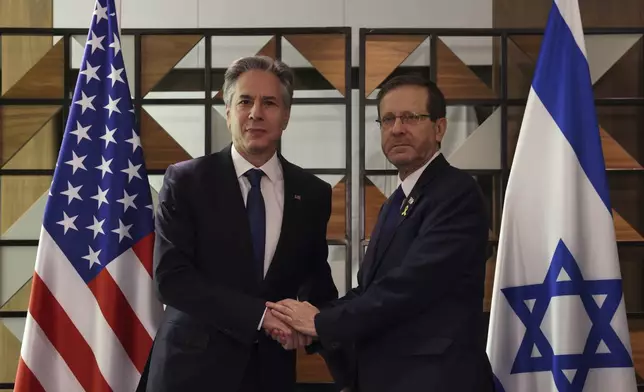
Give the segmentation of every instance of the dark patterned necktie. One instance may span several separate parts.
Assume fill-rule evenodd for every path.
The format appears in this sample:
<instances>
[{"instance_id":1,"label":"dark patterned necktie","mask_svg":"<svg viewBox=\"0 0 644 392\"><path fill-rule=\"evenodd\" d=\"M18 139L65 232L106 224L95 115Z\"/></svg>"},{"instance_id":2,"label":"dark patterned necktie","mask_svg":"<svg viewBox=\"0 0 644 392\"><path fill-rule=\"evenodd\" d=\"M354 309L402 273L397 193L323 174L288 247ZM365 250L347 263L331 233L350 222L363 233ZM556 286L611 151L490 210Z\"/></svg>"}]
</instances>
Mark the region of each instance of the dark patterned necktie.
<instances>
[{"instance_id":1,"label":"dark patterned necktie","mask_svg":"<svg viewBox=\"0 0 644 392\"><path fill-rule=\"evenodd\" d=\"M255 268L258 280L262 282L264 275L264 259L266 236L266 214L264 200L261 191L261 180L264 174L263 170L257 169L250 169L245 174L251 183L251 188L248 194L246 206L249 220L255 259Z\"/></svg>"}]
</instances>

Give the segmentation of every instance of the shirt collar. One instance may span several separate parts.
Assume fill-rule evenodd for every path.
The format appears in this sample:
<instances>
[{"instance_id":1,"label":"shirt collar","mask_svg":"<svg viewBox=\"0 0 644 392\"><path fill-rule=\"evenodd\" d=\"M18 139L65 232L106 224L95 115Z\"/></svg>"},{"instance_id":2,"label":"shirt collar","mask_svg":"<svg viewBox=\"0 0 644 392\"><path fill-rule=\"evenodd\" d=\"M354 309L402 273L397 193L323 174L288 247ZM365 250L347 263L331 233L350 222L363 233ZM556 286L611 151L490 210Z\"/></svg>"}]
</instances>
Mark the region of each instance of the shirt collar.
<instances>
[{"instance_id":1,"label":"shirt collar","mask_svg":"<svg viewBox=\"0 0 644 392\"><path fill-rule=\"evenodd\" d=\"M283 174L281 165L276 152L264 165L258 168L263 171L270 181L274 183L283 179ZM247 171L256 167L245 159L238 151L233 143L231 150L231 154L237 178L243 176Z\"/></svg>"},{"instance_id":2,"label":"shirt collar","mask_svg":"<svg viewBox=\"0 0 644 392\"><path fill-rule=\"evenodd\" d=\"M404 181L401 182L400 177L399 177L398 181L401 186L404 193L407 198L415 186L420 177L429 164L440 154L440 151L436 151L436 152L423 166L416 170L406 177Z\"/></svg>"}]
</instances>

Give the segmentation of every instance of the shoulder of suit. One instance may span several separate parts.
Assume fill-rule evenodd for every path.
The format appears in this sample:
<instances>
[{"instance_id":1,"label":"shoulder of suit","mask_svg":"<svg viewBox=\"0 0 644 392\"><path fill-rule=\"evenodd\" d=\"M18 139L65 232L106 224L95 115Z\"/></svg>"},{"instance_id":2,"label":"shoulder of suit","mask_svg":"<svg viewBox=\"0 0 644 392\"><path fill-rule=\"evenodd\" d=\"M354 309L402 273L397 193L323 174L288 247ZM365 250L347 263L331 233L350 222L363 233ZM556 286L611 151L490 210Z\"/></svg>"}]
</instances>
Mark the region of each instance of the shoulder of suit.
<instances>
[{"instance_id":1,"label":"shoulder of suit","mask_svg":"<svg viewBox=\"0 0 644 392\"><path fill-rule=\"evenodd\" d=\"M290 166L291 172L296 174L297 181L305 183L307 188L312 188L315 190L319 190L330 187L328 183L315 175L296 165L289 162L285 163L285 164Z\"/></svg>"},{"instance_id":2,"label":"shoulder of suit","mask_svg":"<svg viewBox=\"0 0 644 392\"><path fill-rule=\"evenodd\" d=\"M190 176L200 172L207 167L211 167L212 163L217 161L217 157L216 157L219 153L212 154L183 161L178 162L173 164L169 166L167 170L171 172L174 177L179 177Z\"/></svg>"}]
</instances>

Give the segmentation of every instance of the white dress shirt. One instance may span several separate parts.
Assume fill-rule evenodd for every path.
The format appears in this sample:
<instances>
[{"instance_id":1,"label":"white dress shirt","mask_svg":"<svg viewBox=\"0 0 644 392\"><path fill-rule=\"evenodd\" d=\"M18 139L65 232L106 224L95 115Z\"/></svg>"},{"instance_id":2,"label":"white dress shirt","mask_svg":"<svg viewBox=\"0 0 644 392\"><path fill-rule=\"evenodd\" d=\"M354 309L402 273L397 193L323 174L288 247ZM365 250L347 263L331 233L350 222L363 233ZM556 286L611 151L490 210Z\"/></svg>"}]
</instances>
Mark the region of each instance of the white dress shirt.
<instances>
[{"instance_id":1,"label":"white dress shirt","mask_svg":"<svg viewBox=\"0 0 644 392\"><path fill-rule=\"evenodd\" d=\"M264 276L265 276L274 255L280 235L283 216L284 196L284 186L283 171L279 159L275 153L265 164L258 168L262 170L265 174L261 180L261 190L265 205L266 217L266 232L264 262ZM250 180L244 175L248 170L257 168L240 155L233 144L231 150L232 160L239 183L245 206L248 194L251 188ZM259 330L263 322L264 316L262 316L257 330Z\"/></svg>"},{"instance_id":2,"label":"white dress shirt","mask_svg":"<svg viewBox=\"0 0 644 392\"><path fill-rule=\"evenodd\" d=\"M409 195L413 189L420 177L427 167L440 153L441 153L439 149L424 165L407 176L404 181L401 182L400 175L398 180L400 185L402 185L402 189L405 195L405 197L409 197Z\"/></svg>"}]
</instances>

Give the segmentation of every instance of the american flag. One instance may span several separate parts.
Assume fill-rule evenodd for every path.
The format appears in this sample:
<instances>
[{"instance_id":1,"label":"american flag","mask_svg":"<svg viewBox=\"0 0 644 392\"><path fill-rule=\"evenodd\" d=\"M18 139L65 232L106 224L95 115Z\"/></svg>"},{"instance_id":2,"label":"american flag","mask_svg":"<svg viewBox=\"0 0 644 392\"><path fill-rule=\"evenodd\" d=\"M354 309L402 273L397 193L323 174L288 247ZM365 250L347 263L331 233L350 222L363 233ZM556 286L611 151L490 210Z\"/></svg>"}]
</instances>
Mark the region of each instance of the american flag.
<instances>
[{"instance_id":1,"label":"american flag","mask_svg":"<svg viewBox=\"0 0 644 392\"><path fill-rule=\"evenodd\" d=\"M154 238L153 204L140 139L134 127L134 112L120 42L114 0L97 0L95 6L67 123L45 211L38 249L32 288L15 387L16 392L47 391L73 392L134 391L143 372L163 310L154 293L152 275L152 257Z\"/></svg>"}]
</instances>

